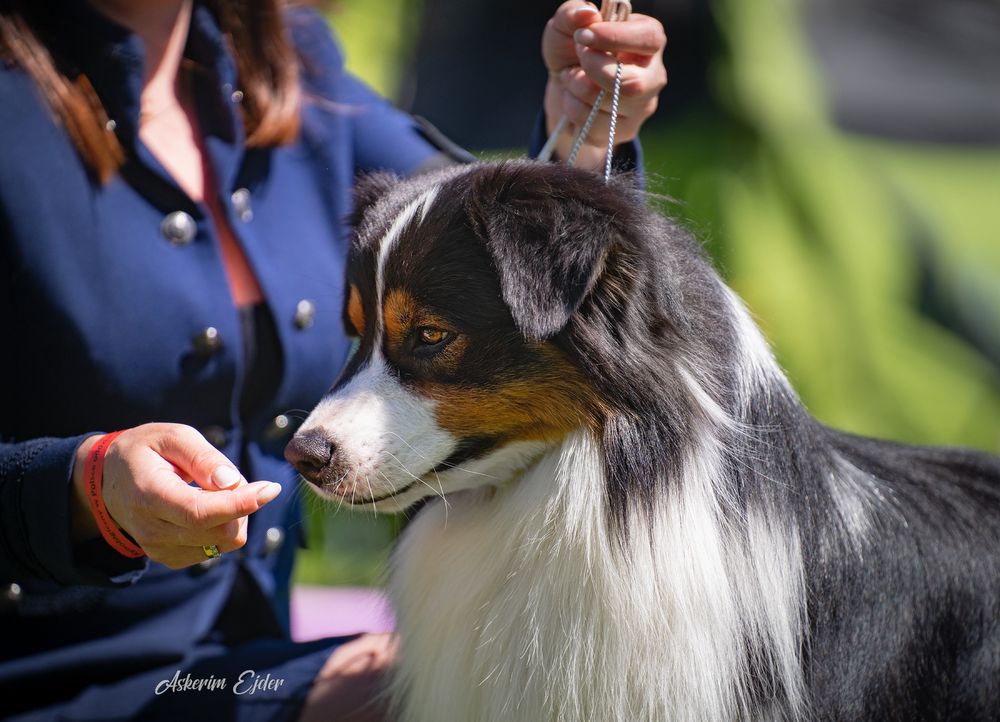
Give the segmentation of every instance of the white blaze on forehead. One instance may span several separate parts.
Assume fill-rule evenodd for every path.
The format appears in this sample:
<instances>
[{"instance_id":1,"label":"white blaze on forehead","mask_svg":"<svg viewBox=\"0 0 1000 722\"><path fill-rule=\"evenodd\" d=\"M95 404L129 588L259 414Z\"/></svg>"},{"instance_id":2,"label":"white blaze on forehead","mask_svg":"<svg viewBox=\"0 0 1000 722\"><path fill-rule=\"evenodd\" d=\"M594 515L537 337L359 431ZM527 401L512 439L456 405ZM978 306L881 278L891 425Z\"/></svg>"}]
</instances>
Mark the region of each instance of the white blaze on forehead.
<instances>
[{"instance_id":1,"label":"white blaze on forehead","mask_svg":"<svg viewBox=\"0 0 1000 722\"><path fill-rule=\"evenodd\" d=\"M382 304L385 290L384 283L385 266L388 258L400 235L419 210L420 214L419 222L423 222L438 192L439 188L436 184L421 194L407 205L394 220L382 240L379 251L376 274L376 340L375 349L377 354L381 345L381 341L383 325Z\"/></svg>"}]
</instances>

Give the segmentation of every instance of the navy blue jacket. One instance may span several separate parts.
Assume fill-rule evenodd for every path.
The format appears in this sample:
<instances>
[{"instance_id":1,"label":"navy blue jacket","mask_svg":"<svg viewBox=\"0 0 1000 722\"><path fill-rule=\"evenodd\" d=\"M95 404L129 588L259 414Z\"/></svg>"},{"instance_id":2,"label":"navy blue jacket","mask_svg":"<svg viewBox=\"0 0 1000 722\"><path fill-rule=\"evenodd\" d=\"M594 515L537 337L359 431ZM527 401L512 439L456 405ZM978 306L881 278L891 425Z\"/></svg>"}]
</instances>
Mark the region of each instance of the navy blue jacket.
<instances>
[{"instance_id":1,"label":"navy blue jacket","mask_svg":"<svg viewBox=\"0 0 1000 722\"><path fill-rule=\"evenodd\" d=\"M0 650L0 715L11 691L52 702L151 666L174 664L198 644L220 635L220 613L239 588L239 617L249 637L287 634L287 593L299 513L293 492L296 479L281 457L296 416L311 408L333 381L349 350L341 325L342 271L352 181L359 172L386 168L405 175L460 157L457 151L342 70L342 58L320 15L300 10L288 17L303 64L306 100L299 141L279 148L245 149L236 71L210 12L197 5L185 55L202 69L198 113L222 204L260 284L276 327L281 356L280 385L267 403L245 424L239 412L246 366L238 311L232 303L213 225L203 204L192 202L136 137L143 56L139 39L71 0L65 18L82 65L108 111L129 158L123 172L103 186L92 177L25 72L14 66L0 71L0 328ZM154 421L187 423L201 430L251 478L282 482L283 495L250 518L246 548L182 572L116 555L101 539L74 547L69 538L69 486L75 450L87 435ZM215 329L222 344L204 344L207 328Z\"/></svg>"},{"instance_id":2,"label":"navy blue jacket","mask_svg":"<svg viewBox=\"0 0 1000 722\"><path fill-rule=\"evenodd\" d=\"M205 206L191 201L136 138L143 49L137 38L81 6L70 2L69 19L83 68L104 102L130 160L123 172L104 186L94 181L26 73L15 67L0 68L0 250L0 380L0 684L8 689L44 678L50 691L62 674L77 686L114 677L131 666L176 658L211 631L241 569L274 608L257 612L281 626L287 618L287 583L294 543L277 543L297 517L293 475L281 455L293 427L291 410L309 410L335 377L349 349L341 324L342 265L346 256L344 220L355 174L377 168L408 174L441 159L442 151L425 130L342 70L342 59L320 15L300 10L289 15L294 41L302 56L307 94L300 140L286 147L246 150L238 108L238 77L213 18L205 8L196 8L186 55L204 69L199 115L224 208L262 288L277 329L282 361L280 388L267 405L244 425L238 411L245 371L239 313L232 303L215 232ZM282 482L283 496L251 517L246 547L212 564L177 573L154 563L120 558L101 541L75 549L69 538L69 482L75 450L87 434L135 426L149 421L182 422L200 429L251 478ZM165 219L180 211L195 221L191 239L161 228ZM207 350L199 334L216 328L222 345Z\"/></svg>"}]
</instances>

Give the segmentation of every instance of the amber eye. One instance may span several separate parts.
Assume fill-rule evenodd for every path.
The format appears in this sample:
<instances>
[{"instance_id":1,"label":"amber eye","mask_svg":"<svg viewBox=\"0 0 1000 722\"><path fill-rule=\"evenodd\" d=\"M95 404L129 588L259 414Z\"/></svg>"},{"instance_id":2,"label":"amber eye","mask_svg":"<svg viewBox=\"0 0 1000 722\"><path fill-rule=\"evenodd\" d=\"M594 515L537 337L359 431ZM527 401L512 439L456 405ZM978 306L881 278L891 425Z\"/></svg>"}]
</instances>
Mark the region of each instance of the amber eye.
<instances>
[{"instance_id":1,"label":"amber eye","mask_svg":"<svg viewBox=\"0 0 1000 722\"><path fill-rule=\"evenodd\" d=\"M450 336L449 332L441 329L429 327L419 329L418 337L421 344L432 346L440 344L447 340Z\"/></svg>"}]
</instances>

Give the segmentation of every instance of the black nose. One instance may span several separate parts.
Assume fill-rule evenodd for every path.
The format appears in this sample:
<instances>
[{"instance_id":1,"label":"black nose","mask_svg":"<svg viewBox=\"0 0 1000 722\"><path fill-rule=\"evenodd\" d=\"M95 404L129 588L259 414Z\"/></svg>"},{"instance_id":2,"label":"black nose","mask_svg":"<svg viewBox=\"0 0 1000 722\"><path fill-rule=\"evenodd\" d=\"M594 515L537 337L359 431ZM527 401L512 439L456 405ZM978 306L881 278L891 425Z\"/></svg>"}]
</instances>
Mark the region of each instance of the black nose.
<instances>
[{"instance_id":1,"label":"black nose","mask_svg":"<svg viewBox=\"0 0 1000 722\"><path fill-rule=\"evenodd\" d=\"M335 447L332 441L319 431L309 431L302 433L296 434L285 448L285 458L306 480L318 486L322 484L323 478L333 459Z\"/></svg>"}]
</instances>

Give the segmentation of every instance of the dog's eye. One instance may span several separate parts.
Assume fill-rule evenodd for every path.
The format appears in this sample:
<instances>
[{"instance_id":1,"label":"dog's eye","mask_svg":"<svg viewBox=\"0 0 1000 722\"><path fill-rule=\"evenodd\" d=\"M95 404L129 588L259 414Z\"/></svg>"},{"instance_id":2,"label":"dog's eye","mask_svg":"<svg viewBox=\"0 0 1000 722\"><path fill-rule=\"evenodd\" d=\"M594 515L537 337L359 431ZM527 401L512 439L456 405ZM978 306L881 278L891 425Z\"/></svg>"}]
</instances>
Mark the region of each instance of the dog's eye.
<instances>
[{"instance_id":1,"label":"dog's eye","mask_svg":"<svg viewBox=\"0 0 1000 722\"><path fill-rule=\"evenodd\" d=\"M422 327L418 333L418 339L421 344L425 346L436 346L441 344L448 340L451 334L447 331L441 329L429 327Z\"/></svg>"}]
</instances>

